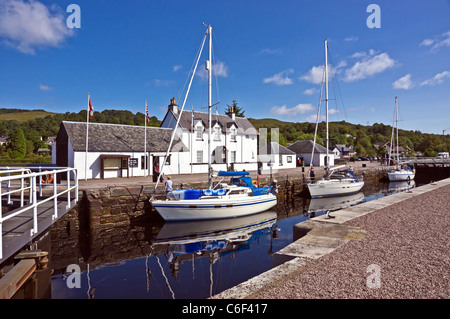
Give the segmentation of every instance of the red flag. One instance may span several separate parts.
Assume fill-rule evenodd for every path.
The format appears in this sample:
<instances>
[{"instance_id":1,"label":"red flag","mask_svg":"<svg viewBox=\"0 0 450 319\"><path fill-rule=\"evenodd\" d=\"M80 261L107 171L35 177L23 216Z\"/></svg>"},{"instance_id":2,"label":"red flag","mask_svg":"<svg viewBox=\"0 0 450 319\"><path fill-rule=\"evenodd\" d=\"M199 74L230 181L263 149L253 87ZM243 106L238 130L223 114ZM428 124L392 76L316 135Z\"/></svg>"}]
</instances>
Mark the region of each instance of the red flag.
<instances>
[{"instance_id":1,"label":"red flag","mask_svg":"<svg viewBox=\"0 0 450 319\"><path fill-rule=\"evenodd\" d=\"M148 111L147 100L145 105L146 111L146 120L148 124L149 122L149 112Z\"/></svg>"},{"instance_id":2,"label":"red flag","mask_svg":"<svg viewBox=\"0 0 450 319\"><path fill-rule=\"evenodd\" d=\"M89 101L88 105L89 103L89 108L90 118L93 119L94 111L93 106L89 95Z\"/></svg>"}]
</instances>

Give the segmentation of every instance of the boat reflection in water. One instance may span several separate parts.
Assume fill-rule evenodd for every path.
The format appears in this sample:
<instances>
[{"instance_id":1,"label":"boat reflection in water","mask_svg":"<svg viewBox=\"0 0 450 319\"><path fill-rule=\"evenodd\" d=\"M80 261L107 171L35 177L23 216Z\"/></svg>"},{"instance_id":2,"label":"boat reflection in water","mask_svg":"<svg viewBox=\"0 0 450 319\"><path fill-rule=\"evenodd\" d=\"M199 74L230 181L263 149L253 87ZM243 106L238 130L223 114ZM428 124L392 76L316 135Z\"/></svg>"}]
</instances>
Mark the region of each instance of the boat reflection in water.
<instances>
[{"instance_id":1,"label":"boat reflection in water","mask_svg":"<svg viewBox=\"0 0 450 319\"><path fill-rule=\"evenodd\" d=\"M408 181L399 181L389 182L388 189L388 193L393 193L405 191L411 189L415 187L415 182L414 180L410 180Z\"/></svg>"},{"instance_id":2,"label":"boat reflection in water","mask_svg":"<svg viewBox=\"0 0 450 319\"><path fill-rule=\"evenodd\" d=\"M334 211L349 207L364 202L364 192L360 192L352 195L341 196L337 197L317 198L312 198L309 207L308 212L312 213L323 212L327 212Z\"/></svg>"},{"instance_id":3,"label":"boat reflection in water","mask_svg":"<svg viewBox=\"0 0 450 319\"><path fill-rule=\"evenodd\" d=\"M208 296L213 296L213 278L212 265L223 256L237 252L237 251L249 249L251 243L260 237L270 234L271 238L275 238L277 229L275 224L277 220L277 213L273 211L268 211L244 217L227 219L196 221L175 222L165 223L154 239L151 248L156 253L152 254L158 258L157 254L164 253L170 266L173 278L177 278L181 265L185 262L192 262L192 276L194 276L195 268L195 259L204 257L209 259L209 291ZM172 294L172 298L176 297L171 288L168 280L165 282Z\"/></svg>"}]
</instances>

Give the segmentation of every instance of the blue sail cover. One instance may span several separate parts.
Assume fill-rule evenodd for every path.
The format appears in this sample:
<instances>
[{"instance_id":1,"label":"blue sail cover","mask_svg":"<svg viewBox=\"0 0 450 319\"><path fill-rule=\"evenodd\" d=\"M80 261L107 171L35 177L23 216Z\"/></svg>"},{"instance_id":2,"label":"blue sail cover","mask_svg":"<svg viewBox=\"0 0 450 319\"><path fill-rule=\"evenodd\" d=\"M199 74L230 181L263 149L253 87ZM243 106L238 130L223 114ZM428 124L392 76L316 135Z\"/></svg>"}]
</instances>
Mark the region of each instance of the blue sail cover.
<instances>
[{"instance_id":1,"label":"blue sail cover","mask_svg":"<svg viewBox=\"0 0 450 319\"><path fill-rule=\"evenodd\" d=\"M245 171L240 172L236 171L219 171L218 175L216 176L242 176L249 175L249 172L243 172Z\"/></svg>"}]
</instances>

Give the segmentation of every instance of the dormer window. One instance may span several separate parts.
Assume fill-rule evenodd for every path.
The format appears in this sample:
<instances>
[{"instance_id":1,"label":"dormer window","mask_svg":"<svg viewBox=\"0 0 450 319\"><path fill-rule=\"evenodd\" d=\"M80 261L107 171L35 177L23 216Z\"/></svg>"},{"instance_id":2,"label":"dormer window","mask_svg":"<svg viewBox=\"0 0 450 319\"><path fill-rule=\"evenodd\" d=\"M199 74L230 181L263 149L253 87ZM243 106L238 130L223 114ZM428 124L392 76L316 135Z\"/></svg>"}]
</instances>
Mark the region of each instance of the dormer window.
<instances>
[{"instance_id":1,"label":"dormer window","mask_svg":"<svg viewBox=\"0 0 450 319\"><path fill-rule=\"evenodd\" d=\"M236 128L231 128L230 131L230 138L231 142L236 142Z\"/></svg>"},{"instance_id":2,"label":"dormer window","mask_svg":"<svg viewBox=\"0 0 450 319\"><path fill-rule=\"evenodd\" d=\"M220 128L217 124L214 128L214 141L219 141L221 140L220 135Z\"/></svg>"},{"instance_id":3,"label":"dormer window","mask_svg":"<svg viewBox=\"0 0 450 319\"><path fill-rule=\"evenodd\" d=\"M203 130L202 126L196 126L195 130L196 134L196 140L203 140Z\"/></svg>"}]
</instances>

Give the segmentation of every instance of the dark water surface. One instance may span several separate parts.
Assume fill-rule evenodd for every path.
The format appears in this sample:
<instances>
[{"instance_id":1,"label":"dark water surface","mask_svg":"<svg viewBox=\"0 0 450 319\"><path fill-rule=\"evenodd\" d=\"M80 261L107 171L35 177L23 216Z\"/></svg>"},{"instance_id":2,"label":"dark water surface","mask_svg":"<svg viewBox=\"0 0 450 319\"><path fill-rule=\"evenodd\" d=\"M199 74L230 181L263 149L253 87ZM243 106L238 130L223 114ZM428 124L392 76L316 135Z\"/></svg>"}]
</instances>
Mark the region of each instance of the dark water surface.
<instances>
[{"instance_id":1,"label":"dark water surface","mask_svg":"<svg viewBox=\"0 0 450 319\"><path fill-rule=\"evenodd\" d=\"M285 200L280 200L275 210L253 215L248 217L224 220L200 222L158 223L143 220L129 225L100 230L98 234L77 234L83 248L73 242L66 242L59 238L57 242L52 239L52 251L57 251L56 246L72 245L76 247L81 275L77 278L65 270L74 259L52 253L50 265L53 269L51 280L51 298L66 298L70 299L87 298L131 298L136 299L207 298L264 272L288 260L273 254L293 242L293 226L300 222L325 213L327 209L335 210L342 206L352 205L386 196L394 192L423 184L429 181L387 183L376 181L372 181L367 183L359 194L338 198L322 200L313 200L299 196ZM79 288L69 288L68 283L73 285L79 283Z\"/></svg>"}]
</instances>

